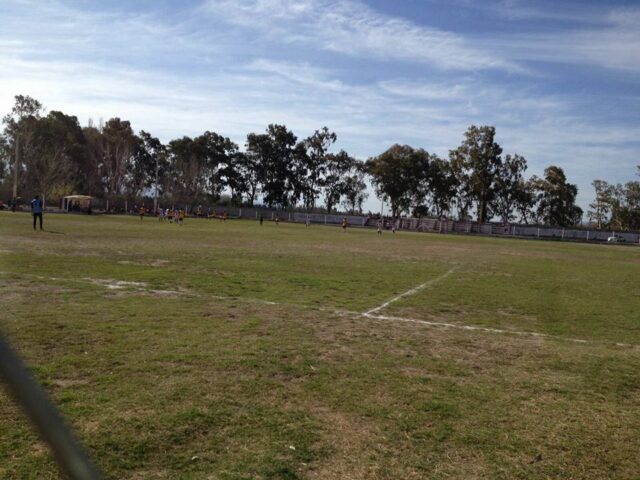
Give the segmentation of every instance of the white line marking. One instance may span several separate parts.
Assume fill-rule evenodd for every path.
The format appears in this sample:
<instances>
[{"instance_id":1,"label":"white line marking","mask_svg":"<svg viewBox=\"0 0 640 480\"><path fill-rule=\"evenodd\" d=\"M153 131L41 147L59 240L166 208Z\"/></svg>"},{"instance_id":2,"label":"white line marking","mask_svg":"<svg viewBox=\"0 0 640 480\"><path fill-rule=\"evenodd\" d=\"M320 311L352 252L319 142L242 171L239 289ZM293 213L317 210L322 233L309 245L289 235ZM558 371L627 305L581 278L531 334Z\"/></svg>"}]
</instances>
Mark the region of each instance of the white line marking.
<instances>
[{"instance_id":1,"label":"white line marking","mask_svg":"<svg viewBox=\"0 0 640 480\"><path fill-rule=\"evenodd\" d=\"M368 316L383 309L387 307L391 304L407 296L412 295L425 288L432 286L437 283L443 280L453 273L457 269L456 265L449 270L445 273L420 285L401 294L389 300L381 305L363 313L364 316Z\"/></svg>"},{"instance_id":2,"label":"white line marking","mask_svg":"<svg viewBox=\"0 0 640 480\"><path fill-rule=\"evenodd\" d=\"M535 337L561 339L570 342L588 344L588 340L556 336L537 332L533 332L510 330L501 329L462 324L458 324L443 322L437 322L401 317L380 315L362 314L365 317L380 320L414 323L437 327L452 328L471 331L480 331L489 333L506 334L510 334L522 336L530 336ZM631 346L633 345L616 344L620 346Z\"/></svg>"},{"instance_id":3,"label":"white line marking","mask_svg":"<svg viewBox=\"0 0 640 480\"><path fill-rule=\"evenodd\" d=\"M627 348L640 349L640 345L617 342L600 342L553 335L536 332L521 331L501 329L464 324L459 324L383 315L374 313L405 296L409 295L438 282L450 275L458 267L453 267L448 272L406 292L373 309L363 313L353 311L299 304L276 302L246 297L239 297L199 294L192 294L224 301L237 301L245 303L255 303L269 305L281 305L308 308L336 314L340 316L347 316L365 318L376 320L412 323L433 327L450 328L469 331L474 331L497 334L501 334L551 339L583 344L597 344ZM13 274L9 272L0 271L0 275L9 274L46 280L86 282L86 279L79 279L47 277L31 274ZM164 293L168 291L156 291Z\"/></svg>"}]
</instances>

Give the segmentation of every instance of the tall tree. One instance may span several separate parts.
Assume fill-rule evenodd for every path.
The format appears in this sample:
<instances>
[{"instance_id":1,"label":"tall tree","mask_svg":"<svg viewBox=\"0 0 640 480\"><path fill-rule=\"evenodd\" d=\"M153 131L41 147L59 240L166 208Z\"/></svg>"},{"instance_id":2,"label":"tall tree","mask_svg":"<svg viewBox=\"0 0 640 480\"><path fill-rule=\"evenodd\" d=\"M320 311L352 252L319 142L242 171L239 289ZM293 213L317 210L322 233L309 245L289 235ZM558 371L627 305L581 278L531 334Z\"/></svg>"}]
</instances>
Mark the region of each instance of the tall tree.
<instances>
[{"instance_id":1,"label":"tall tree","mask_svg":"<svg viewBox=\"0 0 640 480\"><path fill-rule=\"evenodd\" d=\"M434 154L429 154L423 150L418 150L414 164L414 184L412 188L413 192L414 212L418 215L427 215L432 214L440 217L445 215L450 209L451 204L456 192L456 181L450 163Z\"/></svg>"},{"instance_id":2,"label":"tall tree","mask_svg":"<svg viewBox=\"0 0 640 480\"><path fill-rule=\"evenodd\" d=\"M174 201L189 203L198 202L202 200L204 195L207 181L207 158L203 142L189 137L185 136L181 138L173 140L168 144L169 160L172 176L172 189Z\"/></svg>"},{"instance_id":3,"label":"tall tree","mask_svg":"<svg viewBox=\"0 0 640 480\"><path fill-rule=\"evenodd\" d=\"M332 213L335 206L339 204L341 197L345 192L347 177L350 171L356 176L358 169L362 170L362 165L358 162L345 151L342 150L336 154L328 154L326 158L326 175L324 181L324 203L328 213ZM357 187L357 181L354 179L351 184L351 187Z\"/></svg>"},{"instance_id":4,"label":"tall tree","mask_svg":"<svg viewBox=\"0 0 640 480\"><path fill-rule=\"evenodd\" d=\"M441 217L445 215L449 212L456 193L456 178L449 162L440 158L436 155L431 155L429 177L428 179L429 193L431 200L431 206L436 216Z\"/></svg>"},{"instance_id":5,"label":"tall tree","mask_svg":"<svg viewBox=\"0 0 640 480\"><path fill-rule=\"evenodd\" d=\"M640 230L640 181L632 181L625 184L625 199L628 212L627 217L627 228L631 230Z\"/></svg>"},{"instance_id":6,"label":"tall tree","mask_svg":"<svg viewBox=\"0 0 640 480\"><path fill-rule=\"evenodd\" d=\"M420 169L415 165L421 165L428 154L422 150L416 150L409 146L396 144L380 155L369 159L366 163L367 172L371 177L378 196L390 201L392 213L394 217L405 211L410 207L418 189L421 177L415 174Z\"/></svg>"},{"instance_id":7,"label":"tall tree","mask_svg":"<svg viewBox=\"0 0 640 480\"><path fill-rule=\"evenodd\" d=\"M294 156L297 137L283 125L270 124L265 134L249 134L247 138L247 153L257 160L258 170L258 176L264 203L272 207L288 207L294 202L296 181L293 167L294 163Z\"/></svg>"},{"instance_id":8,"label":"tall tree","mask_svg":"<svg viewBox=\"0 0 640 480\"><path fill-rule=\"evenodd\" d=\"M462 156L450 152L450 157L449 166L453 179L452 184L454 191L453 200L457 213L458 220L468 220L470 217L470 211L473 205L474 198L471 183L471 175Z\"/></svg>"},{"instance_id":9,"label":"tall tree","mask_svg":"<svg viewBox=\"0 0 640 480\"><path fill-rule=\"evenodd\" d=\"M343 180L342 185L342 192L344 196L343 205L349 210L351 214L362 213L362 208L364 201L368 198L367 187L365 177L364 165L360 162L356 162L351 171Z\"/></svg>"},{"instance_id":10,"label":"tall tree","mask_svg":"<svg viewBox=\"0 0 640 480\"><path fill-rule=\"evenodd\" d=\"M224 137L216 133L207 131L201 136L194 140L201 145L204 154L206 158L206 190L214 201L219 199L223 189L229 185L229 179L235 176L233 169L233 159L238 150L238 145L231 141L228 137Z\"/></svg>"},{"instance_id":11,"label":"tall tree","mask_svg":"<svg viewBox=\"0 0 640 480\"><path fill-rule=\"evenodd\" d=\"M610 199L611 187L606 181L596 179L591 183L595 190L595 200L589 205L590 209L587 213L589 221L595 223L598 229L602 229L608 220L608 216L611 210L611 197Z\"/></svg>"},{"instance_id":12,"label":"tall tree","mask_svg":"<svg viewBox=\"0 0 640 480\"><path fill-rule=\"evenodd\" d=\"M537 200L537 186L540 180L534 175L528 180L522 182L519 189L517 191L517 195L515 199L515 208L522 222L526 224L538 222L536 206Z\"/></svg>"},{"instance_id":13,"label":"tall tree","mask_svg":"<svg viewBox=\"0 0 640 480\"><path fill-rule=\"evenodd\" d=\"M11 159L12 169L12 196L17 198L20 185L20 173L24 168L24 160L30 153L32 132L35 121L39 119L43 111L43 107L41 103L32 97L23 95L18 95L14 97L15 102L10 113L3 117L4 130L3 134L5 146L8 147L5 151Z\"/></svg>"},{"instance_id":14,"label":"tall tree","mask_svg":"<svg viewBox=\"0 0 640 480\"><path fill-rule=\"evenodd\" d=\"M249 151L243 152L237 152L235 160L235 172L237 173L238 187L236 187L236 191L242 190L246 195L248 205L253 206L259 192L260 170L260 157L253 151Z\"/></svg>"},{"instance_id":15,"label":"tall tree","mask_svg":"<svg viewBox=\"0 0 640 480\"><path fill-rule=\"evenodd\" d=\"M516 218L516 208L520 199L522 199L526 185L523 175L527 168L527 162L525 158L516 154L514 155L507 155L502 163L498 166L495 177L493 201L491 205L492 212L499 217L502 223L507 224Z\"/></svg>"},{"instance_id":16,"label":"tall tree","mask_svg":"<svg viewBox=\"0 0 640 480\"><path fill-rule=\"evenodd\" d=\"M163 180L166 176L168 168L168 162L166 156L166 148L158 138L143 130L139 134L136 138L134 150L128 170L128 176L127 187L128 193L132 198L136 198L141 195L147 190L153 188L158 188L159 192L164 189L164 184ZM157 174L158 183L156 186L156 172Z\"/></svg>"},{"instance_id":17,"label":"tall tree","mask_svg":"<svg viewBox=\"0 0 640 480\"><path fill-rule=\"evenodd\" d=\"M235 151L234 153L230 154L228 159L221 171L221 176L224 178L225 184L230 190L232 204L238 206L242 205L244 195L249 193L250 186L249 183L249 179L245 176L246 156L245 152Z\"/></svg>"},{"instance_id":18,"label":"tall tree","mask_svg":"<svg viewBox=\"0 0 640 480\"><path fill-rule=\"evenodd\" d=\"M325 126L320 130L316 130L314 134L303 141L303 144L306 154L298 157L304 162L304 166L301 170L302 198L306 209L311 209L315 208L316 200L320 193L327 167L327 156L329 148L336 142L337 138L336 134L332 132Z\"/></svg>"},{"instance_id":19,"label":"tall tree","mask_svg":"<svg viewBox=\"0 0 640 480\"><path fill-rule=\"evenodd\" d=\"M106 193L110 196L121 195L125 193L128 170L130 165L137 141L136 137L132 129L129 121L124 121L117 117L108 120L101 131L102 155L99 161L98 168L101 174Z\"/></svg>"},{"instance_id":20,"label":"tall tree","mask_svg":"<svg viewBox=\"0 0 640 480\"><path fill-rule=\"evenodd\" d=\"M450 152L450 159L460 173L459 179L467 184L461 186L476 203L477 218L480 223L488 220L489 207L495 192L494 182L502 162L501 158L502 148L495 141L495 127L489 126L478 127L472 124L465 134L465 139L458 148Z\"/></svg>"},{"instance_id":21,"label":"tall tree","mask_svg":"<svg viewBox=\"0 0 640 480\"><path fill-rule=\"evenodd\" d=\"M30 189L43 195L43 202L54 192L59 196L73 192L79 180L77 175L78 167L84 159L85 145L83 133L76 117L66 115L58 111L52 111L45 117L36 119L31 127L31 147L25 156L26 172L26 180Z\"/></svg>"},{"instance_id":22,"label":"tall tree","mask_svg":"<svg viewBox=\"0 0 640 480\"><path fill-rule=\"evenodd\" d=\"M626 204L626 191L622 184L610 185L608 193L611 214L610 223L610 227L617 230L626 230L628 225L627 216L628 218L628 208Z\"/></svg>"},{"instance_id":23,"label":"tall tree","mask_svg":"<svg viewBox=\"0 0 640 480\"><path fill-rule=\"evenodd\" d=\"M562 168L555 166L550 166L545 169L544 174L544 178L538 180L537 188L538 192L538 216L544 223L553 226L574 226L580 222L582 217L582 209L575 204L576 197L578 192L577 186L573 184L568 183L564 172Z\"/></svg>"},{"instance_id":24,"label":"tall tree","mask_svg":"<svg viewBox=\"0 0 640 480\"><path fill-rule=\"evenodd\" d=\"M91 124L83 129L83 133L86 143L86 156L80 171L82 178L82 193L99 197L103 197L105 193L105 187L102 174L102 165L104 164L105 148L105 139L102 134L102 129Z\"/></svg>"}]
</instances>

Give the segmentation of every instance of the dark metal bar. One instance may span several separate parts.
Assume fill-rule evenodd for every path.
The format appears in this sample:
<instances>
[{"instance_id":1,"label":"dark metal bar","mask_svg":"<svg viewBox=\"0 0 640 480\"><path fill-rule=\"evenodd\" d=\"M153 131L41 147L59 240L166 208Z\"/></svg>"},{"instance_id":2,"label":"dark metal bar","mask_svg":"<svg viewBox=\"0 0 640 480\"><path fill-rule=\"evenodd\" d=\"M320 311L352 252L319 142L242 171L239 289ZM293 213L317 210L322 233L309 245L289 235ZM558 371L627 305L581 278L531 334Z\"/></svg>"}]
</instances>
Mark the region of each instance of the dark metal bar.
<instances>
[{"instance_id":1,"label":"dark metal bar","mask_svg":"<svg viewBox=\"0 0 640 480\"><path fill-rule=\"evenodd\" d=\"M98 480L103 477L65 423L61 415L51 401L46 393L33 377L24 363L0 332L0 374L4 379L17 402L26 412L31 420L37 428L43 440L48 443L59 465L72 480Z\"/></svg>"}]
</instances>

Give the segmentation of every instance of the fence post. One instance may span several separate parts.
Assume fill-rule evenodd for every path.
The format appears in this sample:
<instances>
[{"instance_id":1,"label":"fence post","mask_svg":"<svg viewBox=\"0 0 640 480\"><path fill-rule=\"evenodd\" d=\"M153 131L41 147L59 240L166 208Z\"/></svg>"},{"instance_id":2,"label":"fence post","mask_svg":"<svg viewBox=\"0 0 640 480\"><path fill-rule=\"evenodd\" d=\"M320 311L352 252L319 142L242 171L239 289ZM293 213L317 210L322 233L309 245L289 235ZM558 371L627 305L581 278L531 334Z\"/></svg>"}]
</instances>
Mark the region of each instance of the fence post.
<instances>
[{"instance_id":1,"label":"fence post","mask_svg":"<svg viewBox=\"0 0 640 480\"><path fill-rule=\"evenodd\" d=\"M239 211L238 218L242 218L242 208L240 208Z\"/></svg>"},{"instance_id":2,"label":"fence post","mask_svg":"<svg viewBox=\"0 0 640 480\"><path fill-rule=\"evenodd\" d=\"M110 212L109 211L109 201L107 198L106 203L106 213Z\"/></svg>"},{"instance_id":3,"label":"fence post","mask_svg":"<svg viewBox=\"0 0 640 480\"><path fill-rule=\"evenodd\" d=\"M324 215L324 223L326 226L327 222L327 217L328 216Z\"/></svg>"},{"instance_id":4,"label":"fence post","mask_svg":"<svg viewBox=\"0 0 640 480\"><path fill-rule=\"evenodd\" d=\"M565 231L563 227L561 237L562 241L564 238Z\"/></svg>"},{"instance_id":5,"label":"fence post","mask_svg":"<svg viewBox=\"0 0 640 480\"><path fill-rule=\"evenodd\" d=\"M587 229L587 235L586 240L589 241L590 233L589 229L588 231Z\"/></svg>"},{"instance_id":6,"label":"fence post","mask_svg":"<svg viewBox=\"0 0 640 480\"><path fill-rule=\"evenodd\" d=\"M537 231L537 236L539 239L540 235L540 229L538 226Z\"/></svg>"}]
</instances>

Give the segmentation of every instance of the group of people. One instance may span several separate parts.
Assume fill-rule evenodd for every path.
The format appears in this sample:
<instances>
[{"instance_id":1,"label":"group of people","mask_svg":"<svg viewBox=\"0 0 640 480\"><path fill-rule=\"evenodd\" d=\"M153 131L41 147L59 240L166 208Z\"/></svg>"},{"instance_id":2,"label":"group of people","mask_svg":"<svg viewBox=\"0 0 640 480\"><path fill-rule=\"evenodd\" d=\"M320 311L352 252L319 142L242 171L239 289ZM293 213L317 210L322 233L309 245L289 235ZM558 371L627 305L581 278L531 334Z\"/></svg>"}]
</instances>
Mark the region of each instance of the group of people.
<instances>
[{"instance_id":1,"label":"group of people","mask_svg":"<svg viewBox=\"0 0 640 480\"><path fill-rule=\"evenodd\" d=\"M182 226L186 215L185 209L165 208L167 209L158 208L156 215L160 222L168 221L170 223L175 223ZM36 230L37 223L39 223L40 230L43 230L43 215L44 207L43 202L39 195L36 195L31 201L31 211L33 218L33 229ZM381 217L377 222L377 234L382 235L385 224ZM143 220L148 211L143 205L137 209L141 220ZM391 230L394 235L399 227L399 221L393 221L391 225ZM341 224L342 231L346 233L348 222L346 217L343 217ZM225 210L219 218L226 222L228 215ZM217 216L209 210L205 216L210 219ZM280 219L277 214L273 219L277 226L279 223ZM262 227L264 219L262 213L259 216L259 222ZM305 227L310 227L310 220L308 216L305 221ZM202 210L200 210L200 216L204 216Z\"/></svg>"},{"instance_id":2,"label":"group of people","mask_svg":"<svg viewBox=\"0 0 640 480\"><path fill-rule=\"evenodd\" d=\"M376 226L377 226L377 234L382 236L382 232L385 226L385 221L384 223L383 219L378 219ZM398 229L400 228L399 221L400 220L395 220L397 221L392 221L391 226L391 230L394 235Z\"/></svg>"},{"instance_id":3,"label":"group of people","mask_svg":"<svg viewBox=\"0 0 640 480\"><path fill-rule=\"evenodd\" d=\"M176 223L180 226L184 225L184 221L186 214L185 210L181 208L180 209L170 208L172 209L167 208L165 209L159 208L157 212L157 217L160 222L168 221L170 223ZM141 213L141 221L143 218L145 214Z\"/></svg>"},{"instance_id":4,"label":"group of people","mask_svg":"<svg viewBox=\"0 0 640 480\"><path fill-rule=\"evenodd\" d=\"M186 209L173 207L171 208L158 208L155 215L160 222L168 221L170 223L175 223L183 226L186 215L187 217ZM228 214L225 210L220 216L216 212L212 212L209 209L205 214L201 209L196 212L196 216L210 219L215 218L220 218L220 220L225 222L228 218ZM140 220L143 220L145 216L150 210L143 206L137 208Z\"/></svg>"}]
</instances>

